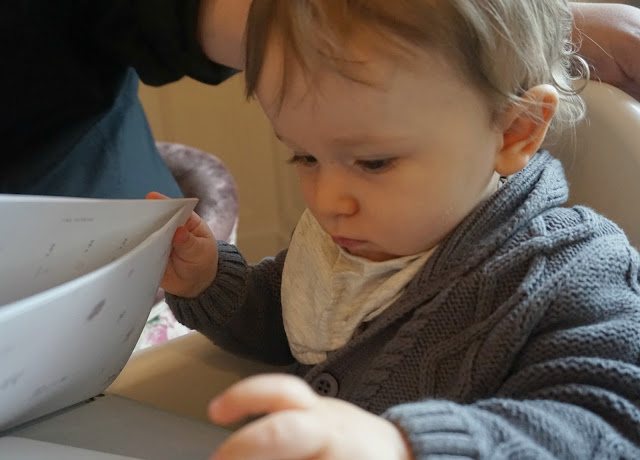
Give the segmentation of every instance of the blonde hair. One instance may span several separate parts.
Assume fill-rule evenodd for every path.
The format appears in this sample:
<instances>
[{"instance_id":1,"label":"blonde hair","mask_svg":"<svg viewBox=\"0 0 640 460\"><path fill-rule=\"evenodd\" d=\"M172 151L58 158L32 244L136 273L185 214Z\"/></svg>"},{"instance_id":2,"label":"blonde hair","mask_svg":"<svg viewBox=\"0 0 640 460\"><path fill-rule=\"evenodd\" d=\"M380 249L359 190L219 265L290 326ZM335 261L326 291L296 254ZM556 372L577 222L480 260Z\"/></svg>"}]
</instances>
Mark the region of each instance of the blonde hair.
<instances>
[{"instance_id":1,"label":"blonde hair","mask_svg":"<svg viewBox=\"0 0 640 460\"><path fill-rule=\"evenodd\" d=\"M246 38L246 89L248 98L254 95L260 76L267 43L274 35L281 38L285 58L279 103L284 99L290 67L294 62L303 69L307 77L313 78L313 71L319 66L333 70L346 77L360 81L359 73L352 71L358 63L349 57L349 46L356 35L367 34L368 42L381 51L393 55L409 67L418 49L437 50L461 72L462 76L484 93L490 102L495 119L507 106L520 101L520 97L529 89L540 84L551 84L558 90L560 101L552 127L557 130L580 119L586 110L574 87L574 79L588 77L588 66L576 53L570 40L573 20L568 0L253 0L248 19Z\"/></svg>"}]
</instances>

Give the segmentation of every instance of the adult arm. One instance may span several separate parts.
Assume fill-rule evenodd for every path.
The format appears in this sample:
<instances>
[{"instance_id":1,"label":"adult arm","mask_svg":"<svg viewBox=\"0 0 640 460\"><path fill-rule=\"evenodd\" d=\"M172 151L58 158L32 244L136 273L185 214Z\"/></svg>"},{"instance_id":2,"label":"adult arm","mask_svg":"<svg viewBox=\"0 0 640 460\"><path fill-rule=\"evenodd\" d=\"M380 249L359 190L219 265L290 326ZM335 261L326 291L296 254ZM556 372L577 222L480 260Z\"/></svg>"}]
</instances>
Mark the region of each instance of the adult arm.
<instances>
[{"instance_id":1,"label":"adult arm","mask_svg":"<svg viewBox=\"0 0 640 460\"><path fill-rule=\"evenodd\" d=\"M198 38L204 52L212 61L237 69L243 70L245 66L245 49L244 38L247 16L252 0L201 0L199 13Z\"/></svg>"},{"instance_id":2,"label":"adult arm","mask_svg":"<svg viewBox=\"0 0 640 460\"><path fill-rule=\"evenodd\" d=\"M591 79L601 80L621 89L640 101L640 10L634 6L619 4L576 2L572 4L575 24L573 37L573 41L580 47L580 53L591 66Z\"/></svg>"}]
</instances>

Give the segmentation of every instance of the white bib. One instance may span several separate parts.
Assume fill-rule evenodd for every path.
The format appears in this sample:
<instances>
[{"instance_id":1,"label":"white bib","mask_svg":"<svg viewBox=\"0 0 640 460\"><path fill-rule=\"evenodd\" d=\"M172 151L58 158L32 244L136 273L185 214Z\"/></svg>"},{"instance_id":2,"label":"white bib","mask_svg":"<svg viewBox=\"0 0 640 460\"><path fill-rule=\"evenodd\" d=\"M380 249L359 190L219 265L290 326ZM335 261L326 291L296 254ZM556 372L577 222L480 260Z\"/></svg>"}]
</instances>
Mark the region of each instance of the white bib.
<instances>
[{"instance_id":1,"label":"white bib","mask_svg":"<svg viewBox=\"0 0 640 460\"><path fill-rule=\"evenodd\" d=\"M320 226L307 209L303 214L295 230L284 264L281 293L284 326L293 355L300 362L306 364L316 364L325 360L328 352L338 349L349 341L360 324L372 320L401 296L407 285L431 255L434 249L415 255L402 257L381 262L375 262L349 254L333 242L331 238Z\"/></svg>"}]
</instances>

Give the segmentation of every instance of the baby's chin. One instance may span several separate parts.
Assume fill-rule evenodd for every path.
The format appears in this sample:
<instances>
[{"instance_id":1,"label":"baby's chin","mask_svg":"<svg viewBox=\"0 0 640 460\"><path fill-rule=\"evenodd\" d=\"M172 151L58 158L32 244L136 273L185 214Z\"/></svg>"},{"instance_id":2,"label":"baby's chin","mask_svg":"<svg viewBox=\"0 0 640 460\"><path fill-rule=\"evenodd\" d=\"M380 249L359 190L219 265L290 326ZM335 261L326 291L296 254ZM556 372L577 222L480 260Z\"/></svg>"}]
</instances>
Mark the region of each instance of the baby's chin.
<instances>
[{"instance_id":1,"label":"baby's chin","mask_svg":"<svg viewBox=\"0 0 640 460\"><path fill-rule=\"evenodd\" d=\"M356 250L343 248L344 251L353 256L361 258L373 262L382 262L390 260L397 258L402 256L394 255L378 251Z\"/></svg>"}]
</instances>

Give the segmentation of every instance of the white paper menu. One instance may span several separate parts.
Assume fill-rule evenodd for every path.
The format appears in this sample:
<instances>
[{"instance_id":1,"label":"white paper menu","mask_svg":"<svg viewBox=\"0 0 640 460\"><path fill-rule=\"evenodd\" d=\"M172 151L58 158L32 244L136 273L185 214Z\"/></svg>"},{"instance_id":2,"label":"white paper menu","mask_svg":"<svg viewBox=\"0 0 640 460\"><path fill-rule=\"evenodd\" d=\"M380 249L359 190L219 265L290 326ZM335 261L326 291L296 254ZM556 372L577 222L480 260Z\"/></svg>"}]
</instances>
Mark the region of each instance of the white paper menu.
<instances>
[{"instance_id":1,"label":"white paper menu","mask_svg":"<svg viewBox=\"0 0 640 460\"><path fill-rule=\"evenodd\" d=\"M196 199L166 200L109 200L0 195L0 330L0 431L99 394L114 380L130 356L148 316L170 252L170 243L176 228L184 223L196 204Z\"/></svg>"}]
</instances>

